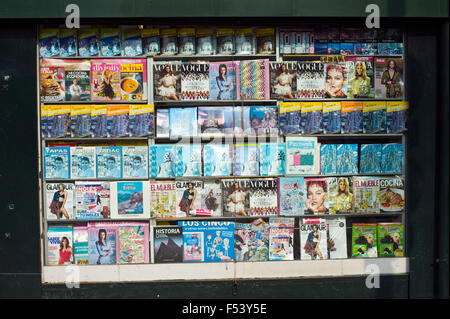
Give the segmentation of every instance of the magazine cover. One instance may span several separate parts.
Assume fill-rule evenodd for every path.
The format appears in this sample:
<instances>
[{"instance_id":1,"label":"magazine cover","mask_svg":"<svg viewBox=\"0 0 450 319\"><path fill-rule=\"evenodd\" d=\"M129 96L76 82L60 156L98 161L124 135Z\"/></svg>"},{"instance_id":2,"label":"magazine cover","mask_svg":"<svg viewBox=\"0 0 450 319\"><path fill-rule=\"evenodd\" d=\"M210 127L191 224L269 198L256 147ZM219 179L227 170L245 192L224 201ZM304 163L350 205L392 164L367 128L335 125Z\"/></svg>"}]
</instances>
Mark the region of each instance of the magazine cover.
<instances>
[{"instance_id":1,"label":"magazine cover","mask_svg":"<svg viewBox=\"0 0 450 319\"><path fill-rule=\"evenodd\" d=\"M71 137L91 137L91 105L71 105Z\"/></svg>"},{"instance_id":2,"label":"magazine cover","mask_svg":"<svg viewBox=\"0 0 450 319\"><path fill-rule=\"evenodd\" d=\"M120 90L121 101L143 101L147 100L147 59L119 59L118 61L120 64Z\"/></svg>"},{"instance_id":3,"label":"magazine cover","mask_svg":"<svg viewBox=\"0 0 450 319\"><path fill-rule=\"evenodd\" d=\"M250 208L249 193L248 183L249 179L221 179L222 186L223 202L223 216L228 217L244 216L248 216Z\"/></svg>"},{"instance_id":4,"label":"magazine cover","mask_svg":"<svg viewBox=\"0 0 450 319\"><path fill-rule=\"evenodd\" d=\"M70 158L69 160L70 148L68 147L44 147L44 173L45 179L70 179Z\"/></svg>"},{"instance_id":5,"label":"magazine cover","mask_svg":"<svg viewBox=\"0 0 450 319\"><path fill-rule=\"evenodd\" d=\"M91 97L92 101L121 101L121 69L120 60L116 59L96 59L91 61Z\"/></svg>"},{"instance_id":6,"label":"magazine cover","mask_svg":"<svg viewBox=\"0 0 450 319\"><path fill-rule=\"evenodd\" d=\"M196 37L195 28L181 28L177 30L178 34L178 44L179 52L177 52L181 55L194 55L196 52Z\"/></svg>"},{"instance_id":7,"label":"magazine cover","mask_svg":"<svg viewBox=\"0 0 450 319\"><path fill-rule=\"evenodd\" d=\"M189 177L202 176L202 150L200 144L178 144L174 146L175 148L175 161L176 169L175 173L176 177Z\"/></svg>"},{"instance_id":8,"label":"magazine cover","mask_svg":"<svg viewBox=\"0 0 450 319\"><path fill-rule=\"evenodd\" d=\"M342 101L341 104L341 134L355 134L363 132L363 102L346 102Z\"/></svg>"},{"instance_id":9,"label":"magazine cover","mask_svg":"<svg viewBox=\"0 0 450 319\"><path fill-rule=\"evenodd\" d=\"M41 127L40 125L41 133L41 137L44 138L48 137L47 121L48 121L49 106L45 104L41 104L40 107L40 117Z\"/></svg>"},{"instance_id":10,"label":"magazine cover","mask_svg":"<svg viewBox=\"0 0 450 319\"><path fill-rule=\"evenodd\" d=\"M327 219L327 225L328 235L327 233L328 240L327 244L328 248L329 259L344 259L348 258L347 253L347 242L346 223L346 219L342 217L339 218Z\"/></svg>"},{"instance_id":11,"label":"magazine cover","mask_svg":"<svg viewBox=\"0 0 450 319\"><path fill-rule=\"evenodd\" d=\"M181 61L177 61L163 62L158 61L153 63L154 99L156 101L165 101L169 100L176 101L180 100L181 88L182 66Z\"/></svg>"},{"instance_id":12,"label":"magazine cover","mask_svg":"<svg viewBox=\"0 0 450 319\"><path fill-rule=\"evenodd\" d=\"M169 133L170 137L186 137L197 136L198 129L197 126L197 107L185 107L181 108L169 108Z\"/></svg>"},{"instance_id":13,"label":"magazine cover","mask_svg":"<svg viewBox=\"0 0 450 319\"><path fill-rule=\"evenodd\" d=\"M295 40L294 38L295 32L290 30L281 30L280 33L280 39L279 44L280 54L293 54L293 44L295 44Z\"/></svg>"},{"instance_id":14,"label":"magazine cover","mask_svg":"<svg viewBox=\"0 0 450 319\"><path fill-rule=\"evenodd\" d=\"M293 53L297 54L301 54L314 53L314 30L312 29L298 29L294 31L295 46L293 52Z\"/></svg>"},{"instance_id":15,"label":"magazine cover","mask_svg":"<svg viewBox=\"0 0 450 319\"><path fill-rule=\"evenodd\" d=\"M243 262L252 262L265 261L269 260L269 224L265 222L261 219L257 219L250 223L235 223L235 228L234 232L235 238L235 260Z\"/></svg>"},{"instance_id":16,"label":"magazine cover","mask_svg":"<svg viewBox=\"0 0 450 319\"><path fill-rule=\"evenodd\" d=\"M71 179L96 179L96 151L95 147L71 147L70 152L70 156L71 160L70 164L71 172Z\"/></svg>"},{"instance_id":17,"label":"magazine cover","mask_svg":"<svg viewBox=\"0 0 450 319\"><path fill-rule=\"evenodd\" d=\"M254 42L253 35L253 28L239 28L235 29L235 34L236 54L239 55L248 55L255 54Z\"/></svg>"},{"instance_id":18,"label":"magazine cover","mask_svg":"<svg viewBox=\"0 0 450 319\"><path fill-rule=\"evenodd\" d=\"M159 138L169 138L169 109L159 109L159 107L156 111L156 136Z\"/></svg>"},{"instance_id":19,"label":"magazine cover","mask_svg":"<svg viewBox=\"0 0 450 319\"><path fill-rule=\"evenodd\" d=\"M47 265L51 266L56 265L69 265L74 263L73 246L73 225L55 225L53 226L49 226L47 232Z\"/></svg>"},{"instance_id":20,"label":"magazine cover","mask_svg":"<svg viewBox=\"0 0 450 319\"><path fill-rule=\"evenodd\" d=\"M46 209L46 220L54 220L63 218L66 219L74 219L74 215L73 213L74 207L75 183L45 183Z\"/></svg>"},{"instance_id":21,"label":"magazine cover","mask_svg":"<svg viewBox=\"0 0 450 319\"><path fill-rule=\"evenodd\" d=\"M296 83L297 89L296 94L296 98L301 99L308 99L325 98L325 85L326 81L325 64L322 62L313 62L299 61L297 65L297 79Z\"/></svg>"},{"instance_id":22,"label":"magazine cover","mask_svg":"<svg viewBox=\"0 0 450 319\"><path fill-rule=\"evenodd\" d=\"M275 29L273 28L256 28L256 53L259 54L275 54L276 43L275 36Z\"/></svg>"},{"instance_id":23,"label":"magazine cover","mask_svg":"<svg viewBox=\"0 0 450 319\"><path fill-rule=\"evenodd\" d=\"M239 62L239 74L237 74L237 78L239 81L237 92L238 98L245 100L266 100L270 99L270 90L269 59L262 59L260 60L244 60Z\"/></svg>"},{"instance_id":24,"label":"magazine cover","mask_svg":"<svg viewBox=\"0 0 450 319\"><path fill-rule=\"evenodd\" d=\"M181 226L157 226L153 228L154 234L154 263L179 263L183 262L183 232Z\"/></svg>"},{"instance_id":25,"label":"magazine cover","mask_svg":"<svg viewBox=\"0 0 450 319\"><path fill-rule=\"evenodd\" d=\"M198 111L197 115L198 119L198 135L206 137L221 136L232 136L234 132L234 114L232 106L218 107L213 107L210 106L206 107L198 107Z\"/></svg>"},{"instance_id":26,"label":"magazine cover","mask_svg":"<svg viewBox=\"0 0 450 319\"><path fill-rule=\"evenodd\" d=\"M336 134L340 133L341 129L341 102L323 102L323 134Z\"/></svg>"},{"instance_id":27,"label":"magazine cover","mask_svg":"<svg viewBox=\"0 0 450 319\"><path fill-rule=\"evenodd\" d=\"M397 102L386 102L386 129L387 133L399 133L407 130L407 122L408 114L409 102L403 101Z\"/></svg>"},{"instance_id":28,"label":"magazine cover","mask_svg":"<svg viewBox=\"0 0 450 319\"><path fill-rule=\"evenodd\" d=\"M123 39L124 55L128 57L132 57L142 55L143 51L143 46L141 34L141 30L137 28L128 28L123 31Z\"/></svg>"},{"instance_id":29,"label":"magazine cover","mask_svg":"<svg viewBox=\"0 0 450 319\"><path fill-rule=\"evenodd\" d=\"M91 87L90 78L89 61L82 63L82 65L74 63L65 67L64 82L65 97L65 101L89 101L91 97Z\"/></svg>"},{"instance_id":30,"label":"magazine cover","mask_svg":"<svg viewBox=\"0 0 450 319\"><path fill-rule=\"evenodd\" d=\"M109 224L102 226L92 226L88 224L89 245L88 247L89 251L88 255L89 259L89 265L108 264L117 264L117 257L118 235L118 228L116 224Z\"/></svg>"},{"instance_id":31,"label":"magazine cover","mask_svg":"<svg viewBox=\"0 0 450 319\"><path fill-rule=\"evenodd\" d=\"M327 178L305 178L306 192L306 196L305 207L306 209L305 214L321 215L330 213L329 208L329 195L328 182Z\"/></svg>"},{"instance_id":32,"label":"magazine cover","mask_svg":"<svg viewBox=\"0 0 450 319\"><path fill-rule=\"evenodd\" d=\"M355 43L355 54L358 55L368 55L372 56L379 55L378 52L378 47L379 43L377 42L365 42L363 43Z\"/></svg>"},{"instance_id":33,"label":"magazine cover","mask_svg":"<svg viewBox=\"0 0 450 319\"><path fill-rule=\"evenodd\" d=\"M278 198L280 215L292 216L299 215L304 215L306 211L306 207L305 205L307 198L306 185L303 177L280 177L278 180L278 192L279 200Z\"/></svg>"},{"instance_id":34,"label":"magazine cover","mask_svg":"<svg viewBox=\"0 0 450 319\"><path fill-rule=\"evenodd\" d=\"M329 208L330 214L348 214L353 212L353 204L354 200L353 189L353 181L352 177L331 177L327 179L329 191Z\"/></svg>"},{"instance_id":35,"label":"magazine cover","mask_svg":"<svg viewBox=\"0 0 450 319\"><path fill-rule=\"evenodd\" d=\"M72 105L65 105L61 104L59 105L48 105L47 122L47 133L48 137L71 137L71 113Z\"/></svg>"},{"instance_id":36,"label":"magazine cover","mask_svg":"<svg viewBox=\"0 0 450 319\"><path fill-rule=\"evenodd\" d=\"M94 137L106 137L107 135L107 105L91 105L91 136Z\"/></svg>"},{"instance_id":37,"label":"magazine cover","mask_svg":"<svg viewBox=\"0 0 450 319\"><path fill-rule=\"evenodd\" d=\"M318 174L320 167L320 148L316 137L292 137L288 136L286 139L286 169L287 175Z\"/></svg>"},{"instance_id":38,"label":"magazine cover","mask_svg":"<svg viewBox=\"0 0 450 319\"><path fill-rule=\"evenodd\" d=\"M88 247L89 242L88 238L88 230L87 226L83 226L75 225L73 228L73 242L74 260L74 264L79 265L87 265L89 260Z\"/></svg>"},{"instance_id":39,"label":"magazine cover","mask_svg":"<svg viewBox=\"0 0 450 319\"><path fill-rule=\"evenodd\" d=\"M101 47L100 51L102 56L116 56L121 55L121 41L120 37L121 33L119 28L100 28L100 43Z\"/></svg>"},{"instance_id":40,"label":"magazine cover","mask_svg":"<svg viewBox=\"0 0 450 319\"><path fill-rule=\"evenodd\" d=\"M354 201L354 212L357 213L367 214L378 213L380 212L380 179L377 177L363 177L353 176L353 192L355 200Z\"/></svg>"},{"instance_id":41,"label":"magazine cover","mask_svg":"<svg viewBox=\"0 0 450 319\"><path fill-rule=\"evenodd\" d=\"M279 107L279 124L280 134L286 135L284 134L296 133L300 132L301 112L301 102L280 102Z\"/></svg>"},{"instance_id":42,"label":"magazine cover","mask_svg":"<svg viewBox=\"0 0 450 319\"><path fill-rule=\"evenodd\" d=\"M121 137L129 135L129 105L107 105L107 137Z\"/></svg>"},{"instance_id":43,"label":"magazine cover","mask_svg":"<svg viewBox=\"0 0 450 319\"><path fill-rule=\"evenodd\" d=\"M399 99L403 98L404 94L403 64L403 58L399 57L374 57L375 73L375 97L382 99Z\"/></svg>"},{"instance_id":44,"label":"magazine cover","mask_svg":"<svg viewBox=\"0 0 450 319\"><path fill-rule=\"evenodd\" d=\"M132 178L132 179L139 178L148 178L148 146L122 146L123 179Z\"/></svg>"},{"instance_id":45,"label":"magazine cover","mask_svg":"<svg viewBox=\"0 0 450 319\"><path fill-rule=\"evenodd\" d=\"M176 218L176 198L175 181L150 181L150 206L151 218Z\"/></svg>"},{"instance_id":46,"label":"magazine cover","mask_svg":"<svg viewBox=\"0 0 450 319\"><path fill-rule=\"evenodd\" d=\"M89 28L85 29L78 29L78 46L79 56L87 57L94 56L98 56L100 51L99 38L99 33L97 28Z\"/></svg>"},{"instance_id":47,"label":"magazine cover","mask_svg":"<svg viewBox=\"0 0 450 319\"><path fill-rule=\"evenodd\" d=\"M322 126L323 118L322 120L323 115L322 110L323 107L322 102L302 102L301 111L301 134L316 134L322 132Z\"/></svg>"},{"instance_id":48,"label":"magazine cover","mask_svg":"<svg viewBox=\"0 0 450 319\"><path fill-rule=\"evenodd\" d=\"M374 174L381 173L381 162L382 144L361 144L360 155L360 163L359 172L365 174Z\"/></svg>"},{"instance_id":49,"label":"magazine cover","mask_svg":"<svg viewBox=\"0 0 450 319\"><path fill-rule=\"evenodd\" d=\"M64 68L52 63L47 65L45 63L46 59L41 59L40 76L40 96L41 102L57 102L64 101L65 97Z\"/></svg>"},{"instance_id":50,"label":"magazine cover","mask_svg":"<svg viewBox=\"0 0 450 319\"><path fill-rule=\"evenodd\" d=\"M105 146L96 147L96 154L97 178L114 178L118 179L122 178L122 147L110 146L112 147Z\"/></svg>"},{"instance_id":51,"label":"magazine cover","mask_svg":"<svg viewBox=\"0 0 450 319\"><path fill-rule=\"evenodd\" d=\"M364 224L356 223L352 225L352 257L365 257L374 258L378 257L377 248L377 224Z\"/></svg>"},{"instance_id":52,"label":"magazine cover","mask_svg":"<svg viewBox=\"0 0 450 319\"><path fill-rule=\"evenodd\" d=\"M214 28L203 28L201 29L197 29L196 32L196 53L199 55L213 55L215 52L214 32Z\"/></svg>"},{"instance_id":53,"label":"magazine cover","mask_svg":"<svg viewBox=\"0 0 450 319\"><path fill-rule=\"evenodd\" d=\"M248 107L244 107L243 114L244 135L249 136L278 136L279 129L278 114L278 106L250 106Z\"/></svg>"},{"instance_id":54,"label":"magazine cover","mask_svg":"<svg viewBox=\"0 0 450 319\"><path fill-rule=\"evenodd\" d=\"M144 219L150 217L149 197L143 195L149 193L149 181L137 181L131 182L110 182L111 192L111 218L140 218Z\"/></svg>"},{"instance_id":55,"label":"magazine cover","mask_svg":"<svg viewBox=\"0 0 450 319\"><path fill-rule=\"evenodd\" d=\"M234 144L233 165L233 176L260 176L259 169L260 164L259 159L259 151L258 144Z\"/></svg>"},{"instance_id":56,"label":"magazine cover","mask_svg":"<svg viewBox=\"0 0 450 319\"><path fill-rule=\"evenodd\" d=\"M224 144L218 144L210 143L203 146L203 159L204 167L203 172L204 176L232 176L233 150L232 145Z\"/></svg>"},{"instance_id":57,"label":"magazine cover","mask_svg":"<svg viewBox=\"0 0 450 319\"><path fill-rule=\"evenodd\" d=\"M284 143L259 143L259 176L281 176L286 174L286 149Z\"/></svg>"},{"instance_id":58,"label":"magazine cover","mask_svg":"<svg viewBox=\"0 0 450 319\"><path fill-rule=\"evenodd\" d=\"M159 54L160 52L160 40L159 29L157 28L152 28L148 29L142 29L141 31L142 43L144 55L150 55L150 56Z\"/></svg>"},{"instance_id":59,"label":"magazine cover","mask_svg":"<svg viewBox=\"0 0 450 319\"><path fill-rule=\"evenodd\" d=\"M397 144L391 143L393 144L382 144L381 172L385 174L390 173L397 174L401 174L403 169L403 164L402 166L403 158L403 144Z\"/></svg>"},{"instance_id":60,"label":"magazine cover","mask_svg":"<svg viewBox=\"0 0 450 319\"><path fill-rule=\"evenodd\" d=\"M294 260L294 225L295 219L287 217L287 218L280 217L276 218L271 218L269 222L269 260Z\"/></svg>"},{"instance_id":61,"label":"magazine cover","mask_svg":"<svg viewBox=\"0 0 450 319\"><path fill-rule=\"evenodd\" d=\"M118 227L118 236L119 244L118 255L120 264L140 264L149 263L149 226L148 222L143 222L141 223L127 223Z\"/></svg>"},{"instance_id":62,"label":"magazine cover","mask_svg":"<svg viewBox=\"0 0 450 319\"><path fill-rule=\"evenodd\" d=\"M230 55L235 53L235 45L234 30L231 28L217 28L216 30L217 52L218 55Z\"/></svg>"},{"instance_id":63,"label":"magazine cover","mask_svg":"<svg viewBox=\"0 0 450 319\"><path fill-rule=\"evenodd\" d=\"M238 81L237 74L239 71L239 65L237 62L229 61L222 62L211 62L209 65L209 80L210 100L238 100L238 95L237 88L239 84L236 82Z\"/></svg>"},{"instance_id":64,"label":"magazine cover","mask_svg":"<svg viewBox=\"0 0 450 319\"><path fill-rule=\"evenodd\" d=\"M328 259L328 252L327 223L325 219L321 218L302 218L300 225L300 240L301 244L300 248L301 256L301 260L307 260Z\"/></svg>"},{"instance_id":65,"label":"magazine cover","mask_svg":"<svg viewBox=\"0 0 450 319\"><path fill-rule=\"evenodd\" d=\"M358 144L338 144L336 149L337 161L337 174L345 175L354 174L358 174Z\"/></svg>"},{"instance_id":66,"label":"magazine cover","mask_svg":"<svg viewBox=\"0 0 450 319\"><path fill-rule=\"evenodd\" d=\"M59 29L41 29L39 36L39 47L40 57L50 57L57 56L60 54Z\"/></svg>"},{"instance_id":67,"label":"magazine cover","mask_svg":"<svg viewBox=\"0 0 450 319\"><path fill-rule=\"evenodd\" d=\"M347 56L345 60L348 72L348 92L347 96L352 99L363 98L375 98L374 85L374 74L373 57L367 57Z\"/></svg>"},{"instance_id":68,"label":"magazine cover","mask_svg":"<svg viewBox=\"0 0 450 319\"><path fill-rule=\"evenodd\" d=\"M386 101L376 101L374 102L363 102L363 133L378 133L386 131Z\"/></svg>"},{"instance_id":69,"label":"magazine cover","mask_svg":"<svg viewBox=\"0 0 450 319\"><path fill-rule=\"evenodd\" d=\"M182 70L181 75L181 100L189 101L194 100L208 100L210 92L209 67L209 63L192 62L188 63L183 63L181 66Z\"/></svg>"},{"instance_id":70,"label":"magazine cover","mask_svg":"<svg viewBox=\"0 0 450 319\"><path fill-rule=\"evenodd\" d=\"M177 29L175 28L169 28L167 29L160 29L161 52L162 55L173 55L178 54L179 50L178 45L177 33Z\"/></svg>"},{"instance_id":71,"label":"magazine cover","mask_svg":"<svg viewBox=\"0 0 450 319\"><path fill-rule=\"evenodd\" d=\"M380 207L381 211L387 212L404 211L405 207L405 194L404 183L402 178L398 176L394 177L380 177Z\"/></svg>"},{"instance_id":72,"label":"magazine cover","mask_svg":"<svg viewBox=\"0 0 450 319\"><path fill-rule=\"evenodd\" d=\"M154 109L154 105L145 105L133 104L129 106L129 132L130 136L146 136L153 135L153 127Z\"/></svg>"},{"instance_id":73,"label":"magazine cover","mask_svg":"<svg viewBox=\"0 0 450 319\"><path fill-rule=\"evenodd\" d=\"M321 172L319 172L323 175L330 175L337 174L337 161L338 163L337 155L337 145L335 144L321 144L321 151L320 158L321 168Z\"/></svg>"},{"instance_id":74,"label":"magazine cover","mask_svg":"<svg viewBox=\"0 0 450 319\"><path fill-rule=\"evenodd\" d=\"M176 204L176 217L188 217L197 216L197 213L201 214L201 199L200 192L203 187L203 181L199 180L175 180Z\"/></svg>"},{"instance_id":75,"label":"magazine cover","mask_svg":"<svg viewBox=\"0 0 450 319\"><path fill-rule=\"evenodd\" d=\"M234 260L234 229L235 223L226 221L179 221L177 225L182 226L184 247L184 254L183 261L186 262L191 261L214 262L225 262Z\"/></svg>"},{"instance_id":76,"label":"magazine cover","mask_svg":"<svg viewBox=\"0 0 450 319\"><path fill-rule=\"evenodd\" d=\"M167 144L149 145L149 177L153 178L158 177L175 177L176 167L176 162L174 145Z\"/></svg>"},{"instance_id":77,"label":"magazine cover","mask_svg":"<svg viewBox=\"0 0 450 319\"><path fill-rule=\"evenodd\" d=\"M76 219L93 219L110 218L110 183L102 181L95 182L95 181L88 182L82 181L76 181L75 186L76 212Z\"/></svg>"},{"instance_id":78,"label":"magazine cover","mask_svg":"<svg viewBox=\"0 0 450 319\"><path fill-rule=\"evenodd\" d=\"M206 179L203 184L203 188L199 190L199 195L201 199L200 205L200 209L197 209L196 216L217 217L222 216L222 190L220 180L215 180L211 181Z\"/></svg>"},{"instance_id":79,"label":"magazine cover","mask_svg":"<svg viewBox=\"0 0 450 319\"><path fill-rule=\"evenodd\" d=\"M404 227L402 223L378 223L377 226L378 252L378 257L404 257Z\"/></svg>"},{"instance_id":80,"label":"magazine cover","mask_svg":"<svg viewBox=\"0 0 450 319\"><path fill-rule=\"evenodd\" d=\"M378 45L378 55L386 56L393 55L393 56L397 55L401 55L405 52L404 51L403 43L382 42L381 42L379 42Z\"/></svg>"},{"instance_id":81,"label":"magazine cover","mask_svg":"<svg viewBox=\"0 0 450 319\"><path fill-rule=\"evenodd\" d=\"M325 91L324 98L333 98L346 99L348 90L348 71L347 66L345 62L337 62L333 63L325 63Z\"/></svg>"}]
</instances>

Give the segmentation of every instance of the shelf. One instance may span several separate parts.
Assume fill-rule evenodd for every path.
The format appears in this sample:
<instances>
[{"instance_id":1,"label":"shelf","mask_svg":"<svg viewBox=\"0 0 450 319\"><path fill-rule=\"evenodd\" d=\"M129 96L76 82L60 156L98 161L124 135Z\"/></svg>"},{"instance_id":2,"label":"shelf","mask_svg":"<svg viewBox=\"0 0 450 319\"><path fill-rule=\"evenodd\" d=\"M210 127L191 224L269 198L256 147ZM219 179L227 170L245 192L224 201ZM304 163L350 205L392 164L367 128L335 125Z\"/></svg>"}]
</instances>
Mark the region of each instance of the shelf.
<instances>
[{"instance_id":1,"label":"shelf","mask_svg":"<svg viewBox=\"0 0 450 319\"><path fill-rule=\"evenodd\" d=\"M172 100L164 101L153 101L154 105L174 107L173 106L179 107L188 106L199 106L203 107L212 106L230 106L241 105L245 106L245 104L276 104L278 100L274 99L270 99L266 100L180 100L176 101Z\"/></svg>"},{"instance_id":2,"label":"shelf","mask_svg":"<svg viewBox=\"0 0 450 319\"><path fill-rule=\"evenodd\" d=\"M397 257L395 258L359 258L324 260L304 260L282 261L248 262L203 263L195 262L177 263L114 265L81 265L76 267L77 274L80 284L87 283L134 282L149 282L174 280L191 281L218 280L273 279L280 279L314 277L368 276L371 270L366 269L368 265L376 265L380 271L380 275L403 275L409 273L409 257ZM42 283L47 284L63 284L67 282L68 274L74 271L75 265L69 266L42 266Z\"/></svg>"},{"instance_id":3,"label":"shelf","mask_svg":"<svg viewBox=\"0 0 450 319\"><path fill-rule=\"evenodd\" d=\"M222 55L179 55L159 55L153 56L154 61L177 60L193 60L197 59L206 60L213 60L234 61L240 60L261 59L266 59L275 60L277 56L274 54L256 54L242 55L238 54Z\"/></svg>"},{"instance_id":4,"label":"shelf","mask_svg":"<svg viewBox=\"0 0 450 319\"><path fill-rule=\"evenodd\" d=\"M66 105L81 104L100 104L104 105L117 104L122 104L126 105L135 104L149 104L148 100L144 101L64 101L44 102L40 102L41 105L63 105L68 104Z\"/></svg>"},{"instance_id":5,"label":"shelf","mask_svg":"<svg viewBox=\"0 0 450 319\"><path fill-rule=\"evenodd\" d=\"M404 99L402 98L389 98L391 99L383 98L352 98L354 99L348 98L313 98L305 99L307 98L303 99L281 99L278 101L283 102L338 102L357 102L362 101L360 102L371 101L384 101L388 102L399 101L404 101Z\"/></svg>"},{"instance_id":6,"label":"shelf","mask_svg":"<svg viewBox=\"0 0 450 319\"><path fill-rule=\"evenodd\" d=\"M110 218L104 219L105 218L93 219L69 219L69 220L61 218L60 220L48 219L44 220L48 223L51 224L74 224L92 222L122 222L143 221L148 222L150 218L132 218L114 219Z\"/></svg>"},{"instance_id":7,"label":"shelf","mask_svg":"<svg viewBox=\"0 0 450 319\"><path fill-rule=\"evenodd\" d=\"M311 134L291 133L287 133L289 134L284 134L280 136L289 137L307 137L330 138L360 138L358 139L365 138L401 138L406 135L405 134L399 133L380 133L374 134L368 133L346 134L347 133L339 134Z\"/></svg>"},{"instance_id":8,"label":"shelf","mask_svg":"<svg viewBox=\"0 0 450 319\"><path fill-rule=\"evenodd\" d=\"M60 57L62 56L46 57L40 57L40 59L62 59L66 60L75 59L141 59L149 57L151 57L150 55L134 56L81 56L75 55L77 56Z\"/></svg>"},{"instance_id":9,"label":"shelf","mask_svg":"<svg viewBox=\"0 0 450 319\"><path fill-rule=\"evenodd\" d=\"M42 140L45 142L58 142L56 141L79 142L83 141L90 142L98 142L119 141L146 141L150 139L153 139L153 136L149 136L145 137L139 136L133 137L127 136L129 137L72 137L50 138L43 138Z\"/></svg>"}]
</instances>

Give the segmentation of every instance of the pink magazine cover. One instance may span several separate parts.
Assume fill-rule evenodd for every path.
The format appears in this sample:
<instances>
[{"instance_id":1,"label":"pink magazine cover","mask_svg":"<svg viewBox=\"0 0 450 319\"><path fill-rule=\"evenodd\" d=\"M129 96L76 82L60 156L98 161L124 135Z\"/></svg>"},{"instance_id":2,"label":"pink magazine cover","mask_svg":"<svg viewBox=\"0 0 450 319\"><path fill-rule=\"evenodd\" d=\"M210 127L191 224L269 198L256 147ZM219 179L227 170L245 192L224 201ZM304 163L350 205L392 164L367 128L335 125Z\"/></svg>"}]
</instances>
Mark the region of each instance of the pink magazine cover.
<instances>
[{"instance_id":1,"label":"pink magazine cover","mask_svg":"<svg viewBox=\"0 0 450 319\"><path fill-rule=\"evenodd\" d=\"M91 101L121 101L121 67L119 59L93 59L91 62Z\"/></svg>"}]
</instances>

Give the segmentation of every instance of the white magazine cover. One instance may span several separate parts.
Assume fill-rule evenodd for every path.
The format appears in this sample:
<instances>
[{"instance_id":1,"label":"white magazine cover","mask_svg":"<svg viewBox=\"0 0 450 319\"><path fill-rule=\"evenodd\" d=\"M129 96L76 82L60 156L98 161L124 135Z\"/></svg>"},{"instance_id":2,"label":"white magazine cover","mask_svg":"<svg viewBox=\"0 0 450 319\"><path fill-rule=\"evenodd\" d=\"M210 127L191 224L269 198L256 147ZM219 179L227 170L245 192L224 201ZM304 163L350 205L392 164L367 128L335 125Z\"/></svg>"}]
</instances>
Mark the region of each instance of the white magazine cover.
<instances>
[{"instance_id":1,"label":"white magazine cover","mask_svg":"<svg viewBox=\"0 0 450 319\"><path fill-rule=\"evenodd\" d=\"M122 146L122 155L123 177L124 179L129 178L148 178L148 146Z\"/></svg>"},{"instance_id":2,"label":"white magazine cover","mask_svg":"<svg viewBox=\"0 0 450 319\"><path fill-rule=\"evenodd\" d=\"M314 175L319 174L320 168L320 143L317 142L317 137L294 137L288 136L286 139L286 175Z\"/></svg>"},{"instance_id":3,"label":"white magazine cover","mask_svg":"<svg viewBox=\"0 0 450 319\"><path fill-rule=\"evenodd\" d=\"M121 181L119 182L110 182L110 195L111 218L116 219L150 219L150 198L149 194L150 190L150 181Z\"/></svg>"},{"instance_id":4,"label":"white magazine cover","mask_svg":"<svg viewBox=\"0 0 450 319\"><path fill-rule=\"evenodd\" d=\"M93 219L110 218L110 183L106 181L75 181L75 189L76 209L75 211L76 219Z\"/></svg>"},{"instance_id":5,"label":"white magazine cover","mask_svg":"<svg viewBox=\"0 0 450 319\"><path fill-rule=\"evenodd\" d=\"M327 224L325 219L319 218L302 218L300 225L300 240L301 244L300 248L301 256L301 260L309 260L328 259L327 240Z\"/></svg>"},{"instance_id":6,"label":"white magazine cover","mask_svg":"<svg viewBox=\"0 0 450 319\"><path fill-rule=\"evenodd\" d=\"M199 216L202 210L201 199L201 193L203 188L204 182L200 180L178 180L175 182L176 200L176 217L192 217Z\"/></svg>"},{"instance_id":7,"label":"white magazine cover","mask_svg":"<svg viewBox=\"0 0 450 319\"><path fill-rule=\"evenodd\" d=\"M339 218L327 219L328 227L328 250L330 259L347 259L347 247L346 224L346 220L343 216Z\"/></svg>"},{"instance_id":8,"label":"white magazine cover","mask_svg":"<svg viewBox=\"0 0 450 319\"><path fill-rule=\"evenodd\" d=\"M96 179L96 147L71 147L70 152L70 157L71 161L70 165L71 171L71 179Z\"/></svg>"},{"instance_id":9,"label":"white magazine cover","mask_svg":"<svg viewBox=\"0 0 450 319\"><path fill-rule=\"evenodd\" d=\"M46 220L58 220L57 211L59 208L60 212L59 216L61 219L74 219L74 205L75 183L45 183L46 203ZM62 201L65 197L65 203L58 208L58 204L60 196L56 193L60 193L59 187L60 185L63 187L64 191L67 196L61 197ZM66 217L64 211L67 212L67 215L69 218Z\"/></svg>"}]
</instances>

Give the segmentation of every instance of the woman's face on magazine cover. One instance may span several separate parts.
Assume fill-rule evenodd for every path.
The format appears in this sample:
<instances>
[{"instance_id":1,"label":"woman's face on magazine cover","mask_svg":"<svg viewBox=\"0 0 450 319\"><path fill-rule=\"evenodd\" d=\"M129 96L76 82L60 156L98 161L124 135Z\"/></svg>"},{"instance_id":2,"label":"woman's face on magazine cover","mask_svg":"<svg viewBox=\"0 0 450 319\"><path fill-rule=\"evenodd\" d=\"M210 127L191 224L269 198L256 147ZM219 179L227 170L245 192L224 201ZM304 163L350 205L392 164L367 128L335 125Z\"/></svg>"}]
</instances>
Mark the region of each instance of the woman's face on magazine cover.
<instances>
[{"instance_id":1,"label":"woman's face on magazine cover","mask_svg":"<svg viewBox=\"0 0 450 319\"><path fill-rule=\"evenodd\" d=\"M358 75L362 75L363 71L362 66L359 64L357 64L356 67L356 74Z\"/></svg>"},{"instance_id":2,"label":"woman's face on magazine cover","mask_svg":"<svg viewBox=\"0 0 450 319\"><path fill-rule=\"evenodd\" d=\"M226 68L225 67L221 67L219 73L219 74L224 75L226 75Z\"/></svg>"},{"instance_id":3,"label":"woman's face on magazine cover","mask_svg":"<svg viewBox=\"0 0 450 319\"><path fill-rule=\"evenodd\" d=\"M310 186L308 190L307 197L311 200L311 204L312 208L316 210L320 208L323 204L325 199L326 193L320 185L315 184L311 186Z\"/></svg>"},{"instance_id":4,"label":"woman's face on magazine cover","mask_svg":"<svg viewBox=\"0 0 450 319\"><path fill-rule=\"evenodd\" d=\"M346 186L345 182L341 180L339 183L339 187L341 191L345 191L346 187Z\"/></svg>"},{"instance_id":5,"label":"woman's face on magazine cover","mask_svg":"<svg viewBox=\"0 0 450 319\"><path fill-rule=\"evenodd\" d=\"M336 95L342 90L344 79L342 72L338 70L333 69L328 71L326 79L326 87L327 91L331 96L335 96Z\"/></svg>"}]
</instances>

